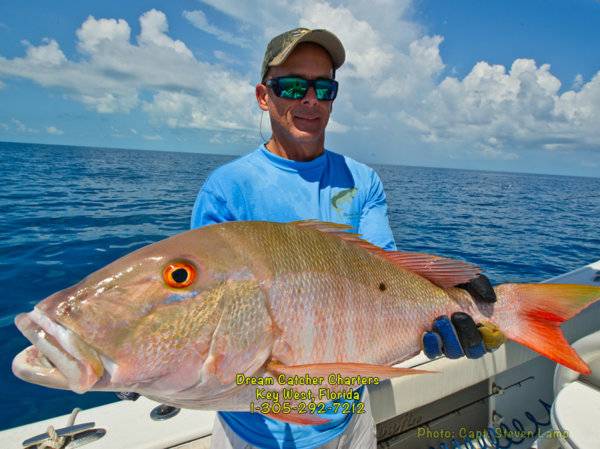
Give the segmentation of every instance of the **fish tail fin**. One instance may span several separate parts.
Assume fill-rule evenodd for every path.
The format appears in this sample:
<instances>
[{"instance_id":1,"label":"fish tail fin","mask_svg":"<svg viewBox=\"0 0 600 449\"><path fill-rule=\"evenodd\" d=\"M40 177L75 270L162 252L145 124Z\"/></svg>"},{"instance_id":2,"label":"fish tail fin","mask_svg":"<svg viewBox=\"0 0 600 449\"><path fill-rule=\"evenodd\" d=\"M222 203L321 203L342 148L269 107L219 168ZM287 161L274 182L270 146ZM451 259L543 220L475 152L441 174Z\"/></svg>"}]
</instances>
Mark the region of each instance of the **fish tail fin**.
<instances>
[{"instance_id":1,"label":"fish tail fin","mask_svg":"<svg viewBox=\"0 0 600 449\"><path fill-rule=\"evenodd\" d=\"M560 328L561 323L570 319L582 310L600 299L600 287L566 284L503 284L496 288L497 295L504 301L515 304L518 311L518 319L506 320L513 324L507 326L503 322L502 330L508 338L521 344L558 363L583 374L591 374L588 366L579 356L566 340Z\"/></svg>"}]
</instances>

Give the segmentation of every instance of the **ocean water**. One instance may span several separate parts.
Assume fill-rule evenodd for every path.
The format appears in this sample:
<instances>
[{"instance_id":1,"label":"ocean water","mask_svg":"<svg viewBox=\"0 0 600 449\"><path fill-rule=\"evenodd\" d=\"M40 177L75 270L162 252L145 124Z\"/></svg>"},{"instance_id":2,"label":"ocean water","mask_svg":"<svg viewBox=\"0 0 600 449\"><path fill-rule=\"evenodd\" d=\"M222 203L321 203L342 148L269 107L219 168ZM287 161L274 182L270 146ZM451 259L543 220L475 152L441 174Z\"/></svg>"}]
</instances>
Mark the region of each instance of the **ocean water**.
<instances>
[{"instance_id":1,"label":"ocean water","mask_svg":"<svg viewBox=\"0 0 600 449\"><path fill-rule=\"evenodd\" d=\"M0 428L6 428L69 412L75 407L87 408L114 401L115 395L108 393L90 393L82 395L30 385L14 377L9 369L12 358L29 344L12 323L15 315L30 310L40 300L52 293L75 283L91 272L140 247L188 229L191 209L199 187L211 171L232 158L215 155L7 143L0 143L0 396L5 398L0 414ZM429 252L470 261L481 266L494 282L537 282L600 259L600 178L590 178L374 165L384 183L389 203L391 224L399 248L410 251Z\"/></svg>"}]
</instances>

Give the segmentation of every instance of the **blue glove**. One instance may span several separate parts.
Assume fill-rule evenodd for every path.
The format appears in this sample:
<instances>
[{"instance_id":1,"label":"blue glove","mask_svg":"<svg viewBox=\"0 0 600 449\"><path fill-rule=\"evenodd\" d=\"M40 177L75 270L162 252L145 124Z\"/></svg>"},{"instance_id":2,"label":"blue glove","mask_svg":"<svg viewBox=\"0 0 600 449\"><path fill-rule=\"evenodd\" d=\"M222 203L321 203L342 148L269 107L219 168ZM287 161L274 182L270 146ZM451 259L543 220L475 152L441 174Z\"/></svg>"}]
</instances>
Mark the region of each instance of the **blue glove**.
<instances>
[{"instance_id":1,"label":"blue glove","mask_svg":"<svg viewBox=\"0 0 600 449\"><path fill-rule=\"evenodd\" d=\"M466 355L467 358L478 358L483 356L486 352L482 336L479 331L477 326L469 315L462 312L457 312L452 315L451 319L444 315L435 319L432 327L432 331L424 332L422 339L422 344L424 352L428 358L432 358L439 357L442 353L447 357L453 359L459 358Z\"/></svg>"}]
</instances>

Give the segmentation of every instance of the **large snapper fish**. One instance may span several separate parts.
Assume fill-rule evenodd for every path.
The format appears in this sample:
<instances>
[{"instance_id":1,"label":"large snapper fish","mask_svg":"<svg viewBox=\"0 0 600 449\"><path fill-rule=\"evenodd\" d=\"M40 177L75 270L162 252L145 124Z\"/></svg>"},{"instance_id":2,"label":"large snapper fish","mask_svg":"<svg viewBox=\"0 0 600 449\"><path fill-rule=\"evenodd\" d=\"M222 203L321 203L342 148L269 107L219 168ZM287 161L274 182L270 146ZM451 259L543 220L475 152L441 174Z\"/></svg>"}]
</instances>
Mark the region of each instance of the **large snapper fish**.
<instances>
[{"instance_id":1,"label":"large snapper fish","mask_svg":"<svg viewBox=\"0 0 600 449\"><path fill-rule=\"evenodd\" d=\"M119 259L68 288L54 294L37 304L33 311L16 316L16 326L34 344L20 353L13 361L13 372L23 380L50 387L68 389L81 393L92 390L137 392L153 399L181 407L220 410L248 410L249 402L256 399L256 386L236 383L240 376L323 375L331 373L385 377L419 373L423 371L389 367L420 352L421 337L437 316L462 311L471 315L476 322L489 322L498 326L507 337L583 374L590 370L565 340L558 325L600 298L600 287L547 284L505 284L495 287L497 303L476 303L466 291L453 287L478 275L480 269L464 262L418 253L386 252L349 233L344 225L309 221L284 224L267 222L230 222L192 230L145 247ZM291 413L281 418L297 422L310 422Z\"/></svg>"}]
</instances>

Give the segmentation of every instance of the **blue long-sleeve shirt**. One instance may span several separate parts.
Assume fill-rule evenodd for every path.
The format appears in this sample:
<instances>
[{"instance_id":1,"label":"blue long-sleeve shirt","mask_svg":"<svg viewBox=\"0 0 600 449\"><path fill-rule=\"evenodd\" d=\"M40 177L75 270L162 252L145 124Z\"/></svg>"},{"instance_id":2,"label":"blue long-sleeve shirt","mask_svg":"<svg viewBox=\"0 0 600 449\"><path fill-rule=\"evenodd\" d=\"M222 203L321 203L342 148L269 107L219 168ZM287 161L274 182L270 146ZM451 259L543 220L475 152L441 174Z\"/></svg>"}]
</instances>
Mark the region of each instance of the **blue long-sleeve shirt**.
<instances>
[{"instance_id":1,"label":"blue long-sleeve shirt","mask_svg":"<svg viewBox=\"0 0 600 449\"><path fill-rule=\"evenodd\" d=\"M312 219L351 225L351 231L361 234L364 239L387 250L395 250L396 246L388 220L386 199L381 181L373 169L348 157L326 150L318 157L306 163L285 159L269 152L262 144L258 149L215 170L209 177L198 194L192 213L191 228L228 221L257 220L284 222ZM344 431L352 415L331 412L320 416L331 421L319 426L295 425L271 419L259 413L233 412L219 412L221 417L242 438L251 444L266 449L308 449L317 447L336 437Z\"/></svg>"}]
</instances>

